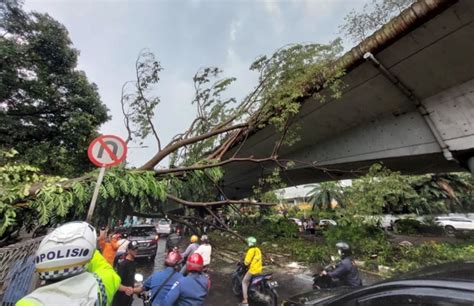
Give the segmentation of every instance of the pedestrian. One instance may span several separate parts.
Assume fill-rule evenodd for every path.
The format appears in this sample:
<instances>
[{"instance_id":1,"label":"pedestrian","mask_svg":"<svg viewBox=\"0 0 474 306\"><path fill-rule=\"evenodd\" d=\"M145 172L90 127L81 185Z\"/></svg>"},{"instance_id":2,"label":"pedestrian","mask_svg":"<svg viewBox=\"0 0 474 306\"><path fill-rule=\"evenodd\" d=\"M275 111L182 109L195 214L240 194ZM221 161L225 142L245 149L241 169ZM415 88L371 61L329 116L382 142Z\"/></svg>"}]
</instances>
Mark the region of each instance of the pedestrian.
<instances>
[{"instance_id":1,"label":"pedestrian","mask_svg":"<svg viewBox=\"0 0 474 306\"><path fill-rule=\"evenodd\" d=\"M40 279L46 283L15 303L19 306L68 305L94 305L109 306L120 284L120 278L96 248L97 235L95 228L85 222L70 222L62 225L54 230L43 239L36 252L35 267Z\"/></svg>"},{"instance_id":2,"label":"pedestrian","mask_svg":"<svg viewBox=\"0 0 474 306\"><path fill-rule=\"evenodd\" d=\"M165 269L161 271L153 273L143 284L143 289L138 291L140 292L144 289L145 290L151 290L151 296L150 300L152 306L162 305L163 300L173 285L184 276L179 272L179 263L182 259L179 253L180 252L172 251L167 256L165 260Z\"/></svg>"},{"instance_id":3,"label":"pedestrian","mask_svg":"<svg viewBox=\"0 0 474 306\"><path fill-rule=\"evenodd\" d=\"M212 247L209 242L208 236L207 235L203 235L200 240L201 240L201 245L196 249L194 253L200 254L202 256L203 260L203 271L206 272L211 261Z\"/></svg>"},{"instance_id":4,"label":"pedestrian","mask_svg":"<svg viewBox=\"0 0 474 306\"><path fill-rule=\"evenodd\" d=\"M133 301L133 293L140 292L140 288L134 288L136 268L135 258L137 254L138 247L138 243L135 241L130 241L127 248L127 254L124 260L119 264L118 269L118 274L121 279L121 283L120 287L113 300L113 306L131 306Z\"/></svg>"},{"instance_id":5,"label":"pedestrian","mask_svg":"<svg viewBox=\"0 0 474 306\"><path fill-rule=\"evenodd\" d=\"M104 229L106 230L102 230L100 231L99 242L99 246L102 250L102 254L109 264L113 267L114 262L116 254L117 251L119 247L118 240L118 235L110 233L106 236L107 228Z\"/></svg>"},{"instance_id":6,"label":"pedestrian","mask_svg":"<svg viewBox=\"0 0 474 306\"><path fill-rule=\"evenodd\" d=\"M175 231L173 228L171 228L170 233L167 238L166 243L166 247L167 253L168 253L179 246L179 244L181 237Z\"/></svg>"},{"instance_id":7,"label":"pedestrian","mask_svg":"<svg viewBox=\"0 0 474 306\"><path fill-rule=\"evenodd\" d=\"M203 257L199 254L195 253L188 257L186 264L186 268L188 275L175 282L164 299L162 306L203 306L206 297L210 288L210 281L208 276L203 273Z\"/></svg>"},{"instance_id":8,"label":"pedestrian","mask_svg":"<svg viewBox=\"0 0 474 306\"><path fill-rule=\"evenodd\" d=\"M315 222L312 216L311 216L308 221L308 225L307 225L310 232L310 234L314 235L315 233Z\"/></svg>"},{"instance_id":9,"label":"pedestrian","mask_svg":"<svg viewBox=\"0 0 474 306\"><path fill-rule=\"evenodd\" d=\"M130 216L128 215L127 215L124 222L124 227L130 227L132 224L132 220Z\"/></svg>"},{"instance_id":10,"label":"pedestrian","mask_svg":"<svg viewBox=\"0 0 474 306\"><path fill-rule=\"evenodd\" d=\"M128 245L130 241L128 239L128 234L126 233L122 233L124 234L121 234L119 241L118 239L118 244L119 246L116 253L113 266L115 268L117 268L117 265L119 260L122 256L126 254Z\"/></svg>"}]
</instances>

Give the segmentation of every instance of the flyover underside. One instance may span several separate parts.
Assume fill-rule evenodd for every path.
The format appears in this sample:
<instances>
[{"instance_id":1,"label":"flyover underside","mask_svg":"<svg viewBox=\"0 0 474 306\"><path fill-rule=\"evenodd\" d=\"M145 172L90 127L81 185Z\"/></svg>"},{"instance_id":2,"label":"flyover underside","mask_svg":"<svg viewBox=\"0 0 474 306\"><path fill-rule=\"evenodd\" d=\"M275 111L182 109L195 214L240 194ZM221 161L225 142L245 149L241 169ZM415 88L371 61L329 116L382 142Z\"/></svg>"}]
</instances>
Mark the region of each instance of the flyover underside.
<instances>
[{"instance_id":1,"label":"flyover underside","mask_svg":"<svg viewBox=\"0 0 474 306\"><path fill-rule=\"evenodd\" d=\"M390 168L408 174L465 170L467 159L474 155L474 42L474 1L463 0L459 2L375 55L380 62L415 94L426 108L435 128L459 162L444 160L439 142L435 138L433 132L411 100L373 66L367 62L352 69L343 79L347 86L341 99L322 104L309 98L303 105L296 121L300 128L299 135L301 139L297 144L282 149L279 158L296 160L296 166L282 175L289 185L294 185L336 179L352 178L363 173L373 162L382 162ZM224 189L233 198L245 197L251 193L251 188L262 175L271 172L275 164L238 163L225 166ZM249 137L237 156L261 158L268 157L279 137L270 126Z\"/></svg>"}]
</instances>

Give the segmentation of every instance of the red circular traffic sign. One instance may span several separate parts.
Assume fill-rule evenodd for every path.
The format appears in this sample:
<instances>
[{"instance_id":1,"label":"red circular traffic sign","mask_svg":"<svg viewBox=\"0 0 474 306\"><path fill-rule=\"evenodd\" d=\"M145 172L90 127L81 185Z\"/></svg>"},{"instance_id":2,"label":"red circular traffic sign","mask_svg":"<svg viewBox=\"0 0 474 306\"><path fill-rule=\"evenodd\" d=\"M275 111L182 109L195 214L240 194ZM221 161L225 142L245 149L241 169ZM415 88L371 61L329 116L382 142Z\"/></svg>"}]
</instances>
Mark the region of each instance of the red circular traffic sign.
<instances>
[{"instance_id":1,"label":"red circular traffic sign","mask_svg":"<svg viewBox=\"0 0 474 306\"><path fill-rule=\"evenodd\" d=\"M124 140L117 136L113 135L102 135L97 138L93 140L89 146L88 151L88 156L92 163L99 167L110 167L119 164L125 160L127 151L127 146Z\"/></svg>"}]
</instances>

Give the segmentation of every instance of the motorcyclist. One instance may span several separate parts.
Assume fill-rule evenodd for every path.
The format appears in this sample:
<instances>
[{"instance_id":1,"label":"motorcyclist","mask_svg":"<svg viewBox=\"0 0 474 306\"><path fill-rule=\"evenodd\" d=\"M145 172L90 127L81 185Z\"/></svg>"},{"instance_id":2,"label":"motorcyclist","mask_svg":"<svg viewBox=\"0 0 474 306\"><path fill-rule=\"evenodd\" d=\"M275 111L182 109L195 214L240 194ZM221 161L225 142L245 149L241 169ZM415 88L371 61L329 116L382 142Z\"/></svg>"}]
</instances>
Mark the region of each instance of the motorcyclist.
<instances>
[{"instance_id":1,"label":"motorcyclist","mask_svg":"<svg viewBox=\"0 0 474 306\"><path fill-rule=\"evenodd\" d=\"M199 239L197 235L192 235L190 238L190 243L184 252L180 254L183 259L186 260L188 256L192 255L198 248L199 246L199 242L198 244Z\"/></svg>"},{"instance_id":2,"label":"motorcyclist","mask_svg":"<svg viewBox=\"0 0 474 306\"><path fill-rule=\"evenodd\" d=\"M202 306L210 288L210 281L207 275L202 273L203 267L203 259L201 255L196 252L188 257L186 267L188 275L175 282L164 299L162 306Z\"/></svg>"},{"instance_id":3,"label":"motorcyclist","mask_svg":"<svg viewBox=\"0 0 474 306\"><path fill-rule=\"evenodd\" d=\"M46 285L42 286L20 300L15 304L19 306L66 305L96 305L107 306L111 304L113 297L120 285L120 278L96 248L97 233L89 223L77 221L64 224L53 231L42 240L36 252L35 265L40 279L45 281Z\"/></svg>"},{"instance_id":4,"label":"motorcyclist","mask_svg":"<svg viewBox=\"0 0 474 306\"><path fill-rule=\"evenodd\" d=\"M262 253L260 249L256 245L258 240L254 237L250 236L246 240L248 247L245 257L244 262L245 266L249 268L248 269L242 280L242 289L243 299L241 304L248 305L248 289L252 277L257 274L261 274L263 269L262 258Z\"/></svg>"},{"instance_id":5,"label":"motorcyclist","mask_svg":"<svg viewBox=\"0 0 474 306\"><path fill-rule=\"evenodd\" d=\"M161 305L165 297L175 283L180 280L183 276L179 271L179 263L182 259L180 253L175 251L171 251L167 256L165 260L165 264L166 268L162 271L156 272L153 274L144 282L142 290L138 291L140 292L144 290L151 290L151 298L152 306Z\"/></svg>"},{"instance_id":6,"label":"motorcyclist","mask_svg":"<svg viewBox=\"0 0 474 306\"><path fill-rule=\"evenodd\" d=\"M327 275L334 279L339 279L341 285L346 286L355 287L362 286L362 281L359 275L358 269L351 257L352 251L349 245L345 242L338 242L336 245L338 252L341 257L341 261L338 263L333 271L329 271L323 270L320 275Z\"/></svg>"},{"instance_id":7,"label":"motorcyclist","mask_svg":"<svg viewBox=\"0 0 474 306\"><path fill-rule=\"evenodd\" d=\"M202 235L200 241L201 239L201 245L196 249L194 253L197 253L201 255L203 259L204 271L207 271L209 265L211 261L212 250L212 246L210 245L208 236L206 235Z\"/></svg>"},{"instance_id":8,"label":"motorcyclist","mask_svg":"<svg viewBox=\"0 0 474 306\"><path fill-rule=\"evenodd\" d=\"M166 248L167 252L171 252L173 249L178 247L181 237L174 231L176 230L171 229L171 231L167 238L166 243Z\"/></svg>"},{"instance_id":9,"label":"motorcyclist","mask_svg":"<svg viewBox=\"0 0 474 306\"><path fill-rule=\"evenodd\" d=\"M197 235L192 235L190 238L190 243L184 252L180 254L182 258L181 262L186 262L187 258L191 255L198 249L199 245L198 241L199 239ZM185 272L185 266L184 264L180 272L183 273Z\"/></svg>"}]
</instances>

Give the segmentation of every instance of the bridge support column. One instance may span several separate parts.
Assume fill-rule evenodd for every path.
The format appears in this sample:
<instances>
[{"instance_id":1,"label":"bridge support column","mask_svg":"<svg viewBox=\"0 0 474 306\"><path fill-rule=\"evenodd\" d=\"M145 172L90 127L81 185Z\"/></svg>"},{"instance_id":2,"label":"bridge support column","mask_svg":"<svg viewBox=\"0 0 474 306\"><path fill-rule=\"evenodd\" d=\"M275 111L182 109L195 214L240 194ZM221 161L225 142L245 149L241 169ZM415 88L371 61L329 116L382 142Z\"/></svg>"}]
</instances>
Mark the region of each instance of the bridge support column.
<instances>
[{"instance_id":1,"label":"bridge support column","mask_svg":"<svg viewBox=\"0 0 474 306\"><path fill-rule=\"evenodd\" d=\"M468 160L468 167L471 172L471 174L473 174L474 176L474 155L472 158L471 156Z\"/></svg>"}]
</instances>

